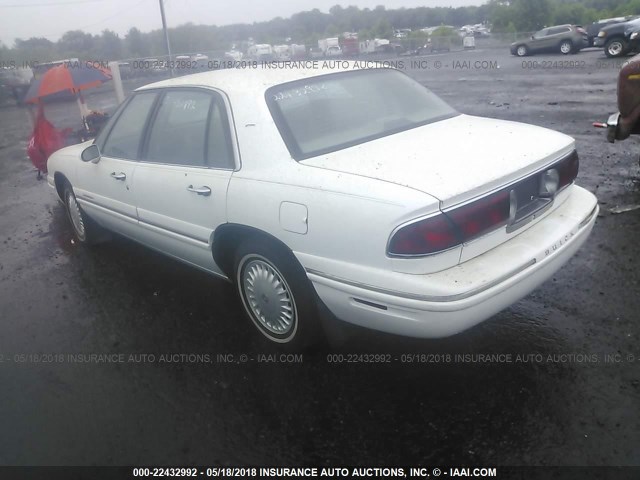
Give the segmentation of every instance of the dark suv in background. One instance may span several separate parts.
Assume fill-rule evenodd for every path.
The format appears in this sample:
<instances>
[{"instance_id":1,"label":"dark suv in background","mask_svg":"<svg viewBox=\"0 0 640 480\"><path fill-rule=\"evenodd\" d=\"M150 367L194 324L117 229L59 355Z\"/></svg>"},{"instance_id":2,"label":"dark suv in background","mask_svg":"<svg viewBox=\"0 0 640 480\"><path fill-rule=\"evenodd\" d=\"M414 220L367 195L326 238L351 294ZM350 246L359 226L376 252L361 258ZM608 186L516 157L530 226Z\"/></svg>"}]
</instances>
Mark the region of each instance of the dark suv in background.
<instances>
[{"instance_id":1,"label":"dark suv in background","mask_svg":"<svg viewBox=\"0 0 640 480\"><path fill-rule=\"evenodd\" d=\"M587 26L586 30L588 35L589 45L590 47L594 46L595 39L598 37L598 33L604 28L616 24L623 23L636 18L638 18L634 16L628 16L624 17L618 17L598 20Z\"/></svg>"},{"instance_id":2,"label":"dark suv in background","mask_svg":"<svg viewBox=\"0 0 640 480\"><path fill-rule=\"evenodd\" d=\"M535 53L548 52L559 52L563 54L576 53L583 48L588 47L588 36L586 31L580 26L566 24L562 25L547 27L535 33L530 39L516 42L511 45L511 54L519 56L527 56Z\"/></svg>"},{"instance_id":3,"label":"dark suv in background","mask_svg":"<svg viewBox=\"0 0 640 480\"><path fill-rule=\"evenodd\" d=\"M602 28L594 42L594 46L599 47L604 47L604 51L607 57L613 58L620 57L632 52L638 51L640 44L640 36L638 32L640 32L640 18L637 18L623 23L619 23Z\"/></svg>"}]
</instances>

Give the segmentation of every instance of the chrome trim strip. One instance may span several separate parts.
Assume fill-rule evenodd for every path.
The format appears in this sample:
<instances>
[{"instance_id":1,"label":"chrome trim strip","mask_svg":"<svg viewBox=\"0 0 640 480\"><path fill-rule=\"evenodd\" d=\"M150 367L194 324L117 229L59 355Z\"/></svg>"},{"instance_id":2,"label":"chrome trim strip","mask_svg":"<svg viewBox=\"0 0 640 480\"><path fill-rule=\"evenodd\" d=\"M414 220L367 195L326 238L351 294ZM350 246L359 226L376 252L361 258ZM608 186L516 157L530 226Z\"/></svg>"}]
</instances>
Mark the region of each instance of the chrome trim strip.
<instances>
[{"instance_id":1,"label":"chrome trim strip","mask_svg":"<svg viewBox=\"0 0 640 480\"><path fill-rule=\"evenodd\" d=\"M465 299L476 295L493 287L528 268L536 263L535 258L517 268L503 275L492 281L482 285L476 288L463 293L448 296L426 295L414 294L376 287L368 284L348 280L329 274L312 269L305 269L308 273L334 281L359 288L365 289L374 292L402 298L413 300L433 302L451 302Z\"/></svg>"},{"instance_id":2,"label":"chrome trim strip","mask_svg":"<svg viewBox=\"0 0 640 480\"><path fill-rule=\"evenodd\" d=\"M138 217L133 217L124 213L113 210L98 204L88 199L84 196L80 195L76 195L76 198L82 207L83 204L92 207L105 213L122 219L127 221L131 223L138 223Z\"/></svg>"},{"instance_id":3,"label":"chrome trim strip","mask_svg":"<svg viewBox=\"0 0 640 480\"><path fill-rule=\"evenodd\" d=\"M233 282L225 275L203 267L202 266L175 255L167 252L147 243L142 241L139 239L121 232L116 232L121 236L133 242L143 246L152 250L166 257L194 267L202 271L213 275L231 283Z\"/></svg>"},{"instance_id":4,"label":"chrome trim strip","mask_svg":"<svg viewBox=\"0 0 640 480\"><path fill-rule=\"evenodd\" d=\"M195 245L199 246L206 249L209 249L209 245L208 241L204 241L200 239L186 234L158 224L151 222L145 218L144 220L138 219L139 226L162 234L169 234L179 238L188 240Z\"/></svg>"},{"instance_id":5,"label":"chrome trim strip","mask_svg":"<svg viewBox=\"0 0 640 480\"><path fill-rule=\"evenodd\" d=\"M237 170L230 168L226 168L206 166L193 165L172 163L167 163L150 160L137 160L137 164L164 166L177 167L182 168L195 169L209 171L226 171L233 172Z\"/></svg>"}]
</instances>

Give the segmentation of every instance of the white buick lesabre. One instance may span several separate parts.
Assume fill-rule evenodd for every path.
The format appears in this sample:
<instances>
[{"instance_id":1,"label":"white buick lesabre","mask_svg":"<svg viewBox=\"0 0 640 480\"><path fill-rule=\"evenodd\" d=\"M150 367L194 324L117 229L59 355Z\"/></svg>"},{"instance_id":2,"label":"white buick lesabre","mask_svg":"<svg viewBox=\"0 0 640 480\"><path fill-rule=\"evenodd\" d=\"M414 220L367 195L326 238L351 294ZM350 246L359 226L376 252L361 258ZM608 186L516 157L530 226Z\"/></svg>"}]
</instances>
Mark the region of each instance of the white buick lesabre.
<instances>
[{"instance_id":1,"label":"white buick lesabre","mask_svg":"<svg viewBox=\"0 0 640 480\"><path fill-rule=\"evenodd\" d=\"M406 74L390 68L359 68L351 63L348 68L325 70L256 68L215 71L168 80L139 88L125 101L95 141L59 150L48 161L48 181L65 205L78 240L89 244L104 228L235 283L246 312L259 332L275 343L303 344L318 336L318 307L321 301L338 319L377 330L415 337L442 337L458 333L488 318L529 293L568 261L590 234L599 210L595 196L574 184L579 165L573 138L539 127L460 114Z\"/></svg>"}]
</instances>

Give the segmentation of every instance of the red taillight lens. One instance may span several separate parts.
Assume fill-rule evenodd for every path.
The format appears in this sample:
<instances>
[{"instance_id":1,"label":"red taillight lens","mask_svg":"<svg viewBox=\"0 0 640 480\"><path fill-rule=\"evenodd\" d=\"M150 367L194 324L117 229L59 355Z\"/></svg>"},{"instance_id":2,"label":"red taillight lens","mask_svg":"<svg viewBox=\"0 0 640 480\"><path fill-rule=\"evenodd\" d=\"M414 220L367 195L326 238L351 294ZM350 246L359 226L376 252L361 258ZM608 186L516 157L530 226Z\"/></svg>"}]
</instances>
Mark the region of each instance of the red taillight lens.
<instances>
[{"instance_id":1,"label":"red taillight lens","mask_svg":"<svg viewBox=\"0 0 640 480\"><path fill-rule=\"evenodd\" d=\"M467 241L490 231L507 222L509 217L510 203L509 190L502 190L467 205L445 212L446 215L458 226L462 233L463 241Z\"/></svg>"},{"instance_id":2,"label":"red taillight lens","mask_svg":"<svg viewBox=\"0 0 640 480\"><path fill-rule=\"evenodd\" d=\"M561 189L567 186L573 182L577 176L579 169L579 158L577 152L573 151L571 155L554 166L559 173L559 184L558 188Z\"/></svg>"},{"instance_id":3,"label":"red taillight lens","mask_svg":"<svg viewBox=\"0 0 640 480\"><path fill-rule=\"evenodd\" d=\"M398 230L389 243L389 255L425 255L439 252L463 243L498 227L506 223L509 217L510 202L508 190L504 190L483 198L470 204L457 208L424 220L413 223Z\"/></svg>"},{"instance_id":4,"label":"red taillight lens","mask_svg":"<svg viewBox=\"0 0 640 480\"><path fill-rule=\"evenodd\" d=\"M397 231L390 241L388 251L392 255L424 255L448 249L461 243L455 227L447 217L443 214L439 214L433 217L413 223L402 228Z\"/></svg>"}]
</instances>

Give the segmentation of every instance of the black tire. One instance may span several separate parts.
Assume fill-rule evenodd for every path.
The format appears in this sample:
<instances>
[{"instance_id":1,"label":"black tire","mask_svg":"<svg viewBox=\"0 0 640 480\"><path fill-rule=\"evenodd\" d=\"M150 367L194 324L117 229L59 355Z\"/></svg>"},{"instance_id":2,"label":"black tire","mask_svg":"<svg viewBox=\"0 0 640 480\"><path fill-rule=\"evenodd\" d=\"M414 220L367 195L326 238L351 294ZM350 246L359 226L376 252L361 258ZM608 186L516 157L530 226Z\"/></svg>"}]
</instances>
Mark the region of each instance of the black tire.
<instances>
[{"instance_id":1,"label":"black tire","mask_svg":"<svg viewBox=\"0 0 640 480\"><path fill-rule=\"evenodd\" d=\"M319 327L317 298L312 286L304 270L290 251L270 240L259 238L252 238L243 242L235 251L234 274L234 282L246 314L260 333L271 342L296 351L318 343L323 337Z\"/></svg>"},{"instance_id":2,"label":"black tire","mask_svg":"<svg viewBox=\"0 0 640 480\"><path fill-rule=\"evenodd\" d=\"M526 45L518 45L516 48L516 55L520 57L528 56L531 53Z\"/></svg>"},{"instance_id":3,"label":"black tire","mask_svg":"<svg viewBox=\"0 0 640 480\"><path fill-rule=\"evenodd\" d=\"M559 50L561 54L567 55L573 52L574 51L574 47L573 43L569 40L563 40L559 45Z\"/></svg>"},{"instance_id":4,"label":"black tire","mask_svg":"<svg viewBox=\"0 0 640 480\"><path fill-rule=\"evenodd\" d=\"M625 40L621 38L613 38L606 42L604 49L605 55L609 58L618 58L626 55L627 51L627 45Z\"/></svg>"},{"instance_id":5,"label":"black tire","mask_svg":"<svg viewBox=\"0 0 640 480\"><path fill-rule=\"evenodd\" d=\"M95 244L105 239L105 233L84 211L78 203L71 185L66 181L63 190L63 200L65 207L75 238L79 243L89 245Z\"/></svg>"}]
</instances>

